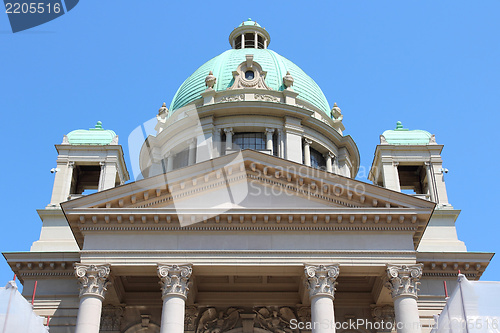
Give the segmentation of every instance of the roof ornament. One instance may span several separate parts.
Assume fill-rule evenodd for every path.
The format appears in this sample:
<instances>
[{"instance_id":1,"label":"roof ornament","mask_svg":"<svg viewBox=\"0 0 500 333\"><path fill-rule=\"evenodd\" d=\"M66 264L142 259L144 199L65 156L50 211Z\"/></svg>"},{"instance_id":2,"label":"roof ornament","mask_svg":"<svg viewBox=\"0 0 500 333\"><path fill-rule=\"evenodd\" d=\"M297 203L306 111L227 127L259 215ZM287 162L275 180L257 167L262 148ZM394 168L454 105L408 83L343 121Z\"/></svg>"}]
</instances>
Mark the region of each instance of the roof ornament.
<instances>
[{"instance_id":1,"label":"roof ornament","mask_svg":"<svg viewBox=\"0 0 500 333\"><path fill-rule=\"evenodd\" d=\"M331 115L332 119L337 120L341 120L343 119L343 115L341 114L341 110L338 106L337 103L334 103L334 105L331 111Z\"/></svg>"},{"instance_id":2,"label":"roof ornament","mask_svg":"<svg viewBox=\"0 0 500 333\"><path fill-rule=\"evenodd\" d=\"M97 122L94 129L103 129L102 124L102 122L101 121L97 121Z\"/></svg>"},{"instance_id":3,"label":"roof ornament","mask_svg":"<svg viewBox=\"0 0 500 333\"><path fill-rule=\"evenodd\" d=\"M403 128L402 122L401 121L397 121L396 130L402 130Z\"/></svg>"},{"instance_id":4,"label":"roof ornament","mask_svg":"<svg viewBox=\"0 0 500 333\"><path fill-rule=\"evenodd\" d=\"M168 112L168 107L167 109L166 104L164 101L158 112L158 115L161 116L163 114L167 114Z\"/></svg>"},{"instance_id":5,"label":"roof ornament","mask_svg":"<svg viewBox=\"0 0 500 333\"><path fill-rule=\"evenodd\" d=\"M293 90L292 88L294 81L293 77L292 76L288 70L286 74L283 78L283 82L287 90Z\"/></svg>"},{"instance_id":6,"label":"roof ornament","mask_svg":"<svg viewBox=\"0 0 500 333\"><path fill-rule=\"evenodd\" d=\"M207 88L207 90L212 90L216 83L216 77L214 76L212 71L211 70L207 76L206 76L205 80L205 84Z\"/></svg>"},{"instance_id":7,"label":"roof ornament","mask_svg":"<svg viewBox=\"0 0 500 333\"><path fill-rule=\"evenodd\" d=\"M168 109L165 102L164 101L158 112L158 114L156 117L158 122L155 128L158 132L158 134L164 129L163 127L165 124L167 120Z\"/></svg>"}]
</instances>

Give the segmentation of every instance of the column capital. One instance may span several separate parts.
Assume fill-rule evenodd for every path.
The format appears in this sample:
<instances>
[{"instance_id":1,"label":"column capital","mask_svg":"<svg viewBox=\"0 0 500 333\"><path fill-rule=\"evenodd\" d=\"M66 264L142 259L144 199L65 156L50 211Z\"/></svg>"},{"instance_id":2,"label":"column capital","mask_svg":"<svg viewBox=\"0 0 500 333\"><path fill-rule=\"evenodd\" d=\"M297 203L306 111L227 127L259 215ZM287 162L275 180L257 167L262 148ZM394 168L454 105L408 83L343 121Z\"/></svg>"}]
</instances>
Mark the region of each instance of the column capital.
<instances>
[{"instance_id":1,"label":"column capital","mask_svg":"<svg viewBox=\"0 0 500 333\"><path fill-rule=\"evenodd\" d=\"M418 285L420 284L419 280L422 275L422 268L423 264L406 265L388 264L386 270L387 274L385 286L390 290L393 298L401 296L408 296L412 297L417 298Z\"/></svg>"},{"instance_id":2,"label":"column capital","mask_svg":"<svg viewBox=\"0 0 500 333\"><path fill-rule=\"evenodd\" d=\"M336 280L339 274L339 267L338 263L333 265L305 265L304 272L305 270L306 282L307 287L309 290L310 298L317 296L325 296L330 297L334 300L335 285L337 284Z\"/></svg>"},{"instance_id":3,"label":"column capital","mask_svg":"<svg viewBox=\"0 0 500 333\"><path fill-rule=\"evenodd\" d=\"M327 159L329 158L333 160L333 158L334 160L336 156L333 152L329 151L328 152L324 154L324 158Z\"/></svg>"},{"instance_id":4,"label":"column capital","mask_svg":"<svg viewBox=\"0 0 500 333\"><path fill-rule=\"evenodd\" d=\"M77 263L74 264L75 270L75 276L77 277L80 287L80 298L86 296L94 296L99 298L104 299L105 293L110 283L108 278L110 273L110 264L99 265L89 264L90 265Z\"/></svg>"},{"instance_id":5,"label":"column capital","mask_svg":"<svg viewBox=\"0 0 500 333\"><path fill-rule=\"evenodd\" d=\"M304 138L304 143L306 146L310 146L312 144L312 140L307 138Z\"/></svg>"},{"instance_id":6,"label":"column capital","mask_svg":"<svg viewBox=\"0 0 500 333\"><path fill-rule=\"evenodd\" d=\"M226 133L226 135L229 134L234 134L233 129L232 127L225 127L227 128L223 128L224 133Z\"/></svg>"},{"instance_id":7,"label":"column capital","mask_svg":"<svg viewBox=\"0 0 500 333\"><path fill-rule=\"evenodd\" d=\"M275 134L273 133L277 130L274 128L266 128L265 131L266 134Z\"/></svg>"},{"instance_id":8,"label":"column capital","mask_svg":"<svg viewBox=\"0 0 500 333\"><path fill-rule=\"evenodd\" d=\"M191 276L192 272L192 267L190 264L186 265L174 265L158 264L157 269L157 274L161 281L162 299L168 296L173 295L181 296L182 298L186 299L189 290L192 283L189 280Z\"/></svg>"},{"instance_id":9,"label":"column capital","mask_svg":"<svg viewBox=\"0 0 500 333\"><path fill-rule=\"evenodd\" d=\"M191 145L195 145L196 141L196 138L191 138L187 140L187 144L191 146Z\"/></svg>"}]
</instances>

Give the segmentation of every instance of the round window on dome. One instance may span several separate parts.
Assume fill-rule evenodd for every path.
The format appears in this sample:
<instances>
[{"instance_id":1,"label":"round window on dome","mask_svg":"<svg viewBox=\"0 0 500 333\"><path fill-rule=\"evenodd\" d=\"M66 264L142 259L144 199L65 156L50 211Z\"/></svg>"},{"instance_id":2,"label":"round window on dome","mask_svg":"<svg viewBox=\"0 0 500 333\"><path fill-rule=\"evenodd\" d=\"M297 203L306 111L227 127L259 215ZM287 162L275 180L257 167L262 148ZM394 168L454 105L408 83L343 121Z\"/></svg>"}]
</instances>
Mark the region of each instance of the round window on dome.
<instances>
[{"instance_id":1,"label":"round window on dome","mask_svg":"<svg viewBox=\"0 0 500 333\"><path fill-rule=\"evenodd\" d=\"M255 75L253 71L249 70L248 69L245 73L245 79L248 80L253 80Z\"/></svg>"}]
</instances>

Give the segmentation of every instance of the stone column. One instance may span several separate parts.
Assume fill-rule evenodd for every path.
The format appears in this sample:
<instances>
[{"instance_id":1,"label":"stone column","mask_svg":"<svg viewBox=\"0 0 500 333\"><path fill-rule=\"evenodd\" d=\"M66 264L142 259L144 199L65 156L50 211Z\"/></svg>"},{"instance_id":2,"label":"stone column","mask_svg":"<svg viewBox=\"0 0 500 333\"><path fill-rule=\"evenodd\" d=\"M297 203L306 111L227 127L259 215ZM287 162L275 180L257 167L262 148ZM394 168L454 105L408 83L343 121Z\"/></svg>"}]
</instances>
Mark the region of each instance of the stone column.
<instances>
[{"instance_id":1,"label":"stone column","mask_svg":"<svg viewBox=\"0 0 500 333\"><path fill-rule=\"evenodd\" d=\"M434 202L436 202L435 193L434 183L434 179L432 176L432 172L430 162L425 162L425 166L427 179L428 188L430 196L430 200Z\"/></svg>"},{"instance_id":2,"label":"stone column","mask_svg":"<svg viewBox=\"0 0 500 333\"><path fill-rule=\"evenodd\" d=\"M184 333L185 311L185 304L191 283L189 280L192 273L192 269L191 265L168 265L158 264L157 271L158 275L161 280L162 297L163 301L162 315L160 333Z\"/></svg>"},{"instance_id":3,"label":"stone column","mask_svg":"<svg viewBox=\"0 0 500 333\"><path fill-rule=\"evenodd\" d=\"M422 275L422 264L408 265L399 265L387 264L387 281L385 285L391 292L394 303L397 333L421 333L421 329L417 301L417 295L419 280Z\"/></svg>"},{"instance_id":4,"label":"stone column","mask_svg":"<svg viewBox=\"0 0 500 333\"><path fill-rule=\"evenodd\" d=\"M336 281L339 274L339 264L323 266L325 265L306 265L305 268L306 282L311 302L311 321L313 326L312 333L335 333L335 327L334 308L333 304Z\"/></svg>"},{"instance_id":5,"label":"stone column","mask_svg":"<svg viewBox=\"0 0 500 333\"><path fill-rule=\"evenodd\" d=\"M193 138L188 141L189 147L188 165L192 165L196 163L196 140Z\"/></svg>"},{"instance_id":6,"label":"stone column","mask_svg":"<svg viewBox=\"0 0 500 333\"><path fill-rule=\"evenodd\" d=\"M213 154L214 158L222 156L222 151L221 132L218 128L214 130L214 150Z\"/></svg>"},{"instance_id":7,"label":"stone column","mask_svg":"<svg viewBox=\"0 0 500 333\"><path fill-rule=\"evenodd\" d=\"M278 148L279 150L278 157L285 158L284 140L284 135L283 130L280 129L278 132L278 143L279 141Z\"/></svg>"},{"instance_id":8,"label":"stone column","mask_svg":"<svg viewBox=\"0 0 500 333\"><path fill-rule=\"evenodd\" d=\"M174 157L172 153L170 152L168 152L166 156L167 161L166 166L166 171L169 172L173 170L173 159Z\"/></svg>"},{"instance_id":9,"label":"stone column","mask_svg":"<svg viewBox=\"0 0 500 333\"><path fill-rule=\"evenodd\" d=\"M109 278L110 268L109 264L101 265L87 265L77 263L79 264L75 264L75 274L80 285L80 303L78 313L75 333L99 333L102 307L105 293L109 284Z\"/></svg>"},{"instance_id":10,"label":"stone column","mask_svg":"<svg viewBox=\"0 0 500 333\"><path fill-rule=\"evenodd\" d=\"M254 46L257 50L258 46L258 35L256 31L254 34L254 42L255 46Z\"/></svg>"},{"instance_id":11,"label":"stone column","mask_svg":"<svg viewBox=\"0 0 500 333\"><path fill-rule=\"evenodd\" d=\"M324 155L326 162L326 171L329 172L333 172L333 163L335 156L332 152L328 152Z\"/></svg>"},{"instance_id":12,"label":"stone column","mask_svg":"<svg viewBox=\"0 0 500 333\"><path fill-rule=\"evenodd\" d=\"M307 166L311 166L310 151L310 146L312 143L312 141L308 139L304 139L304 164Z\"/></svg>"},{"instance_id":13,"label":"stone column","mask_svg":"<svg viewBox=\"0 0 500 333\"><path fill-rule=\"evenodd\" d=\"M224 128L224 130L226 137L226 144L225 151L226 155L231 149L232 151L232 141L233 129L229 127L228 128Z\"/></svg>"},{"instance_id":14,"label":"stone column","mask_svg":"<svg viewBox=\"0 0 500 333\"><path fill-rule=\"evenodd\" d=\"M244 49L245 47L245 35L244 32L241 36L241 44L242 42L241 46L241 49Z\"/></svg>"},{"instance_id":15,"label":"stone column","mask_svg":"<svg viewBox=\"0 0 500 333\"><path fill-rule=\"evenodd\" d=\"M398 170L399 162L393 162L394 171L395 177L395 186L396 186L395 190L400 192L401 190L399 174Z\"/></svg>"},{"instance_id":16,"label":"stone column","mask_svg":"<svg viewBox=\"0 0 500 333\"><path fill-rule=\"evenodd\" d=\"M275 129L273 128L266 128L265 132L266 134L266 150L270 151L270 155L273 155L273 135L275 131Z\"/></svg>"}]
</instances>

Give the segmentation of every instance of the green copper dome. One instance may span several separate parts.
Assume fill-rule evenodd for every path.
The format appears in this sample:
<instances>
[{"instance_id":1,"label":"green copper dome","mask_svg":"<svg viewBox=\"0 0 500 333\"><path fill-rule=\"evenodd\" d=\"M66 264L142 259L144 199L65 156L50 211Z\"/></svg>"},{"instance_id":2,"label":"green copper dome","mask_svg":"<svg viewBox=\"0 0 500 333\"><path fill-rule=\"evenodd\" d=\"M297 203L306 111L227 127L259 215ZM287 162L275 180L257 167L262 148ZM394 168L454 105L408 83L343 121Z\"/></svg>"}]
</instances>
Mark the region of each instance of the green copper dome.
<instances>
[{"instance_id":1,"label":"green copper dome","mask_svg":"<svg viewBox=\"0 0 500 333\"><path fill-rule=\"evenodd\" d=\"M248 25L261 27L258 23L254 21L250 18L248 18L247 21L243 21L239 26L240 27L246 25L244 26Z\"/></svg>"},{"instance_id":2,"label":"green copper dome","mask_svg":"<svg viewBox=\"0 0 500 333\"><path fill-rule=\"evenodd\" d=\"M232 85L233 81L233 77L232 72L236 70L239 65L246 60L245 56L249 54L253 54L253 60L261 65L264 71L267 71L265 82L272 89L278 91L284 90L283 79L288 70L294 79L293 90L299 94L297 98L305 101L313 105L322 111L329 117L330 115L330 109L326 98L319 86L300 68L289 60L273 51L266 49L246 48L244 49L234 49L228 50L205 63L200 67L189 77L185 81L180 87L174 97L169 110L174 111L188 104L201 97L201 93L206 90L205 81L206 76L212 71L217 80L214 89L217 91L224 91Z\"/></svg>"},{"instance_id":3,"label":"green copper dome","mask_svg":"<svg viewBox=\"0 0 500 333\"><path fill-rule=\"evenodd\" d=\"M422 130L413 130L405 129L399 120L395 130L388 130L384 131L382 135L384 136L388 144L399 145L425 145L429 144L432 136L429 132Z\"/></svg>"},{"instance_id":4,"label":"green copper dome","mask_svg":"<svg viewBox=\"0 0 500 333\"><path fill-rule=\"evenodd\" d=\"M105 130L102 128L102 124L99 120L94 128L90 128L89 130L83 130L83 129L71 131L67 136L69 144L76 145L107 145L111 143L116 134L113 130Z\"/></svg>"}]
</instances>

